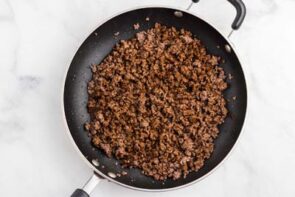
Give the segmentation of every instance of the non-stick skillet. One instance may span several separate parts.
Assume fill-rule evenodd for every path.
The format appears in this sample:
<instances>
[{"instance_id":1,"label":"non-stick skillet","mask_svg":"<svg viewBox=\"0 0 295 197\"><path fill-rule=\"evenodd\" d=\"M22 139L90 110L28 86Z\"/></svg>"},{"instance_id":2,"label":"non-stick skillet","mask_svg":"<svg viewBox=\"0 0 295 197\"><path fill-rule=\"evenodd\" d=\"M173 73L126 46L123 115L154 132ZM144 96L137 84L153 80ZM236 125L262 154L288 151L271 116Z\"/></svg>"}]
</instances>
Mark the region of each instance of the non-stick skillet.
<instances>
[{"instance_id":1,"label":"non-stick skillet","mask_svg":"<svg viewBox=\"0 0 295 197\"><path fill-rule=\"evenodd\" d=\"M186 11L173 8L155 7L147 7L133 10L122 13L110 19L97 28L84 42L75 55L68 70L65 82L64 91L64 104L65 116L71 138L84 159L94 171L94 175L89 180L83 189L78 189L71 195L77 197L81 196L85 197L89 195L99 181L103 179L107 179L123 186L133 189L145 191L165 191L183 187L193 183L201 179L207 175L221 163L231 150L239 137L245 117L247 100L247 95L245 79L241 65L236 53L227 39L212 26L198 17L188 12L193 3L192 2ZM225 91L224 96L229 100L236 96L236 101L228 103L229 114L224 123L220 127L220 133L218 137L215 141L215 148L211 157L206 161L204 166L199 171L190 173L187 177L176 180L157 181L150 177L144 175L137 169L123 169L115 158L109 158L101 151L93 148L90 139L85 131L83 126L85 122L89 121L89 117L86 106L88 97L87 92L87 83L91 78L91 73L90 66L93 64L99 64L119 40L132 38L139 31L145 30L152 27L157 22L167 26L173 26L179 29L183 28L190 31L203 42L209 52L221 57L226 61L220 65L227 74L231 74L233 78L227 81L230 87ZM241 25L246 14L245 6L241 0L227 0L236 8L237 14L232 26L232 30L237 30ZM134 30L132 26L136 23L140 24L140 30ZM126 170L127 176L116 176L116 174ZM115 32L120 32L118 38L114 38ZM149 17L149 21L144 20Z\"/></svg>"}]
</instances>

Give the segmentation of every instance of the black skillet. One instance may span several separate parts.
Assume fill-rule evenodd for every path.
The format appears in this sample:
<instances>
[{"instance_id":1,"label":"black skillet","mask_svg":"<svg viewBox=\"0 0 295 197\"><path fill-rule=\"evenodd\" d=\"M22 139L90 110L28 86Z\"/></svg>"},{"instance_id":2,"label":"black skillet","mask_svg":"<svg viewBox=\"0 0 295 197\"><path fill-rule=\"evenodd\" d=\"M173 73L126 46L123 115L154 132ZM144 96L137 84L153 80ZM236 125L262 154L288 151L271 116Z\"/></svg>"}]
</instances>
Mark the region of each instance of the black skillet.
<instances>
[{"instance_id":1,"label":"black skillet","mask_svg":"<svg viewBox=\"0 0 295 197\"><path fill-rule=\"evenodd\" d=\"M217 166L221 163L231 150L239 137L245 117L247 101L247 95L245 79L240 62L236 54L231 45L224 36L217 31L214 27L196 16L185 11L171 8L157 7L148 7L125 12L110 19L97 28L84 42L75 55L68 70L65 82L64 91L64 105L65 115L70 134L74 143L84 158L95 173L85 186L81 189L77 189L72 196L76 197L83 196L87 197L101 178L106 179L129 188L146 191L165 191L182 187L197 181L207 175ZM176 180L157 181L150 177L144 175L137 169L122 169L119 163L116 159L107 157L104 153L97 149L94 149L86 132L83 126L85 122L89 121L89 117L86 106L87 100L87 83L91 78L91 73L90 66L93 64L99 64L119 40L132 38L138 32L153 27L156 22L160 23L167 26L173 26L179 29L183 28L192 32L195 36L201 40L211 54L216 54L226 61L219 66L224 68L225 72L234 76L231 80L227 79L230 87L224 92L224 96L231 102L233 97L237 97L236 101L228 103L229 114L224 123L220 127L220 133L218 137L215 141L215 148L211 157L206 161L204 166L199 171L190 173L187 177ZM232 30L237 30L241 25L246 14L245 6L241 0L227 0L236 8L237 14L232 26ZM140 24L140 29L134 31L133 26L136 22ZM116 174L126 170L127 176L116 176ZM115 32L120 32L119 36L113 37ZM150 20L146 21L147 16Z\"/></svg>"}]
</instances>

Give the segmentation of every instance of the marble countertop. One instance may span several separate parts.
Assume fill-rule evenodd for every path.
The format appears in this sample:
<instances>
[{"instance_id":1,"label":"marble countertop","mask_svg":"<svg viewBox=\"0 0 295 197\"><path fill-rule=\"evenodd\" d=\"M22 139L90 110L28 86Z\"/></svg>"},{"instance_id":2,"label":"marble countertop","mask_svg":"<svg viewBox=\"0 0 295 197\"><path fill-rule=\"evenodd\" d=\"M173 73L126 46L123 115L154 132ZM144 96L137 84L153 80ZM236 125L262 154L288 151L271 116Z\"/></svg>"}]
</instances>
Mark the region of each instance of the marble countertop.
<instances>
[{"instance_id":1,"label":"marble countertop","mask_svg":"<svg viewBox=\"0 0 295 197\"><path fill-rule=\"evenodd\" d=\"M75 151L66 133L62 115L61 99L62 95L63 77L77 49L83 41L102 21L118 12L134 7L148 5L162 5L178 7L184 9L188 6L190 0L123 0L50 0L0 0L0 196L23 196L58 197L69 196L74 189L83 185L92 173L88 167ZM183 189L162 193L147 193L130 190L103 180L93 192L93 196L109 196L134 197L139 195L143 197L178 196L197 196L202 197L217 196L221 197L236 196L274 196L295 197L294 181L295 177L295 74L295 64L291 61L295 54L295 23L295 0L244 0L248 10L248 15L241 29L233 34L231 39L240 55L247 80L249 100L247 117L243 133L237 146L225 163L211 175L202 181ZM193 6L191 12L210 22L226 35L230 32L230 28L235 12L231 5L223 0L207 0Z\"/></svg>"}]
</instances>

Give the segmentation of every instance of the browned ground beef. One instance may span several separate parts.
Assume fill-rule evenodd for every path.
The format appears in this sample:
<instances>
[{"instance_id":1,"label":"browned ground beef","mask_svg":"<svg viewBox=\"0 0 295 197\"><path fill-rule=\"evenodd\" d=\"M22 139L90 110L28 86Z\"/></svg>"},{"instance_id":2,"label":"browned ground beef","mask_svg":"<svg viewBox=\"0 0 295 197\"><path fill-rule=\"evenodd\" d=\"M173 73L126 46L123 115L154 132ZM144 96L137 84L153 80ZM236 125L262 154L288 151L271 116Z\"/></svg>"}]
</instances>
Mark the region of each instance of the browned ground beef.
<instances>
[{"instance_id":1,"label":"browned ground beef","mask_svg":"<svg viewBox=\"0 0 295 197\"><path fill-rule=\"evenodd\" d=\"M219 131L217 126L223 122L227 114L226 103L222 93L227 87L225 80L225 74L222 68L218 66L220 58L207 53L205 48L198 39L194 38L190 32L182 29L178 31L174 27L170 28L156 23L154 28L136 34L136 37L129 40L122 40L100 64L92 66L93 78L88 84L89 99L88 104L88 110L91 116L91 121L85 124L85 128L91 135L93 144L104 151L109 157L114 156L120 161L123 166L129 166L140 168L145 175L151 176L158 180L164 180L168 178L178 179L182 176L184 177L191 171L198 171L204 164L205 159L209 158L214 148L213 140L217 137Z\"/></svg>"}]
</instances>

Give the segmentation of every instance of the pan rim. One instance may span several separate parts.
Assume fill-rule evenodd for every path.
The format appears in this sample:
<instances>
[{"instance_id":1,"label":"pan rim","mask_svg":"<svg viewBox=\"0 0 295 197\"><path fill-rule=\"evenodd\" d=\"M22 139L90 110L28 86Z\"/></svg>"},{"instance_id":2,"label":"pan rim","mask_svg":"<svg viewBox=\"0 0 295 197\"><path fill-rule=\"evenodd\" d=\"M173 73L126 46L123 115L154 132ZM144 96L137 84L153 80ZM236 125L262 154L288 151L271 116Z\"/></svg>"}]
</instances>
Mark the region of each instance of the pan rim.
<instances>
[{"instance_id":1,"label":"pan rim","mask_svg":"<svg viewBox=\"0 0 295 197\"><path fill-rule=\"evenodd\" d=\"M244 132L244 126L247 119L247 104L248 100L247 87L247 80L241 63L241 59L232 42L220 31L213 25L209 22L203 19L196 14L190 12L184 9L172 6L162 5L149 5L147 6L137 6L127 9L123 10L112 15L104 19L96 26L94 30L93 29L84 41L79 45L70 63L66 69L64 73L62 88L61 101L62 99L61 105L63 113L63 119L65 127L65 131L69 137L72 144L78 154L90 168L96 176L99 175L101 179L106 179L121 186L131 189L139 191L150 192L161 192L172 191L178 189L184 188L192 185L203 180L214 172L223 164L225 160L227 160L234 150L241 137ZM244 118L243 122L241 126L241 130L239 134L237 139L230 150L222 160L213 168L208 172L199 178L187 183L186 184L174 187L161 189L149 189L131 186L124 183L120 182L113 178L109 177L100 171L89 161L85 157L74 140L69 128L66 117L65 109L64 96L65 86L67 75L73 59L81 46L88 37L90 35L98 28L111 19L125 13L141 9L145 9L146 8L161 8L172 9L178 11L184 12L197 18L206 23L210 26L216 31L226 40L228 45L229 45L236 55L237 59L241 66L243 75L245 80L245 88L246 92L245 105L246 105Z\"/></svg>"}]
</instances>

